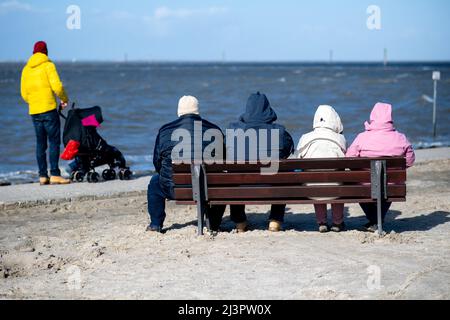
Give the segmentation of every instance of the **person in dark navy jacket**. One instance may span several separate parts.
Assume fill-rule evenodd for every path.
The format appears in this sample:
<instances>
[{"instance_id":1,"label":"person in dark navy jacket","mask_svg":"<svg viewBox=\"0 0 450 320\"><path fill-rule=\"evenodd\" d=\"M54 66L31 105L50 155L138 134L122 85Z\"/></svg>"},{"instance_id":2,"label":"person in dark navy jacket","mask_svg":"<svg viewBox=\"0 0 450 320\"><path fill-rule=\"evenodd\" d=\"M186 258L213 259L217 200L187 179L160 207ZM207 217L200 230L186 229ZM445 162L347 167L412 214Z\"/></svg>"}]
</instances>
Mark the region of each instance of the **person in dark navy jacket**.
<instances>
[{"instance_id":1,"label":"person in dark navy jacket","mask_svg":"<svg viewBox=\"0 0 450 320\"><path fill-rule=\"evenodd\" d=\"M189 96L185 96L180 99L178 109L178 119L165 125L160 129L156 140L153 157L154 166L157 173L152 178L148 187L148 212L151 220L147 230L151 232L162 232L163 227L166 216L165 208L166 204L166 199L171 200L174 198L174 188L172 162L172 150L181 142L177 140L173 141L172 136L177 129L184 129L191 135L191 154L190 159L194 160L194 130L196 123L201 125L202 131L202 136L208 130L213 129L221 135L223 149L223 134L219 127L199 116L199 102L195 97ZM219 227L220 221L215 223L215 210L222 210L226 209L222 206L220 207L213 207L209 212L211 228L214 232ZM212 142L202 140L202 151Z\"/></svg>"},{"instance_id":2,"label":"person in dark navy jacket","mask_svg":"<svg viewBox=\"0 0 450 320\"><path fill-rule=\"evenodd\" d=\"M227 139L227 162L230 158L236 161L251 161L260 160L261 150L264 156L268 156L271 159L287 159L294 151L294 145L292 137L287 131L285 127L276 123L277 119L277 115L272 108L266 95L259 92L251 95L248 99L245 112L238 121L230 124L228 128L235 131L241 129L245 132L252 130L256 130L257 141L252 145L246 142L245 149L237 153L238 143L231 143ZM269 230L273 232L281 231L285 213L286 205L272 205L271 213L269 219ZM241 205L231 206L231 219L236 225L237 232L245 232L247 228L247 218L245 212L245 206ZM271 130L278 130L279 140L277 144L271 142ZM261 141L259 134L260 130L267 130L267 141ZM242 160L240 155L245 155Z\"/></svg>"}]
</instances>

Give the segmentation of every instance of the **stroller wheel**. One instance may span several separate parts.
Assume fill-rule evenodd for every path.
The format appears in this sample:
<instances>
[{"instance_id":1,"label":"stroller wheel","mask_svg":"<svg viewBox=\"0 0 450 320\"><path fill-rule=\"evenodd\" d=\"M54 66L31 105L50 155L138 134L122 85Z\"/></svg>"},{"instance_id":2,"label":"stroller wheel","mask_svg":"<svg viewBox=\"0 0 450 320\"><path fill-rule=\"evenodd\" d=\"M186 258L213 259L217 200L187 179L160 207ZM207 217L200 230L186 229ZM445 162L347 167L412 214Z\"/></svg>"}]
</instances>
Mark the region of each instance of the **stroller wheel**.
<instances>
[{"instance_id":1,"label":"stroller wheel","mask_svg":"<svg viewBox=\"0 0 450 320\"><path fill-rule=\"evenodd\" d=\"M115 180L117 175L116 174L115 170L109 169L107 169L103 171L102 176L105 181L110 181Z\"/></svg>"},{"instance_id":2,"label":"stroller wheel","mask_svg":"<svg viewBox=\"0 0 450 320\"><path fill-rule=\"evenodd\" d=\"M130 180L132 175L132 172L128 169L122 169L119 173L119 179L122 180Z\"/></svg>"},{"instance_id":3,"label":"stroller wheel","mask_svg":"<svg viewBox=\"0 0 450 320\"><path fill-rule=\"evenodd\" d=\"M85 175L83 172L77 171L75 172L71 175L72 180L77 182L81 182L80 183L84 181Z\"/></svg>"},{"instance_id":4,"label":"stroller wheel","mask_svg":"<svg viewBox=\"0 0 450 320\"><path fill-rule=\"evenodd\" d=\"M94 172L89 172L87 175L87 179L89 183L95 183L99 182L99 177L100 177L98 173Z\"/></svg>"}]
</instances>

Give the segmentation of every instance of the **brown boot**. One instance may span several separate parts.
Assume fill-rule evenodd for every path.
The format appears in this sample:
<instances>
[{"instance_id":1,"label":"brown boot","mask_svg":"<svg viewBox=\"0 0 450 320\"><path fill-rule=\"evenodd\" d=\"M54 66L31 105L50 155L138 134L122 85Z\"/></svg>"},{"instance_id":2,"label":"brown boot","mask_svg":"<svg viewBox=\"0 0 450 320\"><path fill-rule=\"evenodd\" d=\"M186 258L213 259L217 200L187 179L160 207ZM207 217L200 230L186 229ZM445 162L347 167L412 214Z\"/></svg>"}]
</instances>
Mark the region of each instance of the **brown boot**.
<instances>
[{"instance_id":1,"label":"brown boot","mask_svg":"<svg viewBox=\"0 0 450 320\"><path fill-rule=\"evenodd\" d=\"M247 222L242 222L244 223L237 223L236 225L236 229L237 233L243 233L247 232L248 228L248 226Z\"/></svg>"},{"instance_id":2,"label":"brown boot","mask_svg":"<svg viewBox=\"0 0 450 320\"><path fill-rule=\"evenodd\" d=\"M269 228L268 230L271 232L280 232L282 229L282 223L278 221L272 220L274 221L270 221Z\"/></svg>"},{"instance_id":3,"label":"brown boot","mask_svg":"<svg viewBox=\"0 0 450 320\"><path fill-rule=\"evenodd\" d=\"M65 179L60 176L52 176L50 179L50 184L53 185L66 185L71 183L71 181L67 179Z\"/></svg>"},{"instance_id":4,"label":"brown boot","mask_svg":"<svg viewBox=\"0 0 450 320\"><path fill-rule=\"evenodd\" d=\"M50 183L50 182L49 178L45 177L41 177L39 181L41 186L49 185Z\"/></svg>"}]
</instances>

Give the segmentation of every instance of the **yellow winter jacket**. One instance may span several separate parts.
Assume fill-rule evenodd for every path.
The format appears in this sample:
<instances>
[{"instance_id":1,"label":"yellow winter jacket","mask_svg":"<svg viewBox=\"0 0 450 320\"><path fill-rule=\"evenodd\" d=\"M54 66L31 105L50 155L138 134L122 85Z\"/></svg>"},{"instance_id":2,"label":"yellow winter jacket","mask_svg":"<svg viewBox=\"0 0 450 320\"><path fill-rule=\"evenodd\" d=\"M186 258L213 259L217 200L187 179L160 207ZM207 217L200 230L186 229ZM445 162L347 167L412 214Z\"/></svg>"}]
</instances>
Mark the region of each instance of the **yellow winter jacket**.
<instances>
[{"instance_id":1,"label":"yellow winter jacket","mask_svg":"<svg viewBox=\"0 0 450 320\"><path fill-rule=\"evenodd\" d=\"M57 109L57 104L55 94L64 102L68 102L68 97L58 75L56 68L53 62L50 61L46 54L39 53L35 53L29 60L22 73L21 82L21 93L22 97L29 105L29 114L33 115L45 113Z\"/></svg>"}]
</instances>

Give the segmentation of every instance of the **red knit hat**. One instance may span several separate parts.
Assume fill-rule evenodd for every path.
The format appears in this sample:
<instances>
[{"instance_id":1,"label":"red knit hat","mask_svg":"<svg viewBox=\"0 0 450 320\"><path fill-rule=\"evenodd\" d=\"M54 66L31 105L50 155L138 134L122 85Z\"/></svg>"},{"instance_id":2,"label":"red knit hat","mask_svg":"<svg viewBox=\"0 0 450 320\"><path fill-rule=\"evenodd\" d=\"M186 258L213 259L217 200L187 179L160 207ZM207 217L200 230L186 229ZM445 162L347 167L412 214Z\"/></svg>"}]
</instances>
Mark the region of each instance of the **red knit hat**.
<instances>
[{"instance_id":1,"label":"red knit hat","mask_svg":"<svg viewBox=\"0 0 450 320\"><path fill-rule=\"evenodd\" d=\"M48 51L46 42L42 41L38 41L40 42L36 42L35 46L34 44L34 49L33 54L40 53L44 53L42 54L48 55Z\"/></svg>"}]
</instances>

